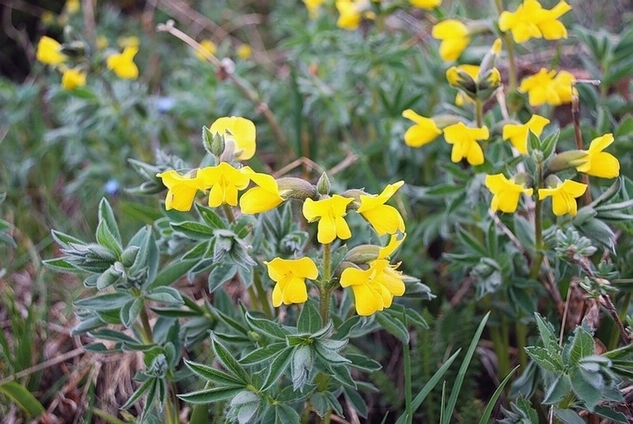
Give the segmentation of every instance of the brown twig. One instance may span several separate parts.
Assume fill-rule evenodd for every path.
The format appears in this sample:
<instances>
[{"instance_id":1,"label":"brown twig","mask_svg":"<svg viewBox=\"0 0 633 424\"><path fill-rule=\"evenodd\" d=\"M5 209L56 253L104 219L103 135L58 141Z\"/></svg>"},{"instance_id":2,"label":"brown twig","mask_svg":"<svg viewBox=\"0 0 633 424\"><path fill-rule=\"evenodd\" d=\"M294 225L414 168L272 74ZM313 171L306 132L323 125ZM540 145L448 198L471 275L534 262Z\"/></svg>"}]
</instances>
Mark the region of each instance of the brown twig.
<instances>
[{"instance_id":1,"label":"brown twig","mask_svg":"<svg viewBox=\"0 0 633 424\"><path fill-rule=\"evenodd\" d=\"M285 150L292 151L286 139L276 118L266 103L262 101L231 72L227 69L218 58L206 50L196 41L188 35L175 27L173 19L166 22L168 23L157 25L157 31L169 33L182 41L191 47L199 53L218 70L223 70L228 80L250 101L255 105L256 110L263 114L270 126L277 140Z\"/></svg>"}]
</instances>

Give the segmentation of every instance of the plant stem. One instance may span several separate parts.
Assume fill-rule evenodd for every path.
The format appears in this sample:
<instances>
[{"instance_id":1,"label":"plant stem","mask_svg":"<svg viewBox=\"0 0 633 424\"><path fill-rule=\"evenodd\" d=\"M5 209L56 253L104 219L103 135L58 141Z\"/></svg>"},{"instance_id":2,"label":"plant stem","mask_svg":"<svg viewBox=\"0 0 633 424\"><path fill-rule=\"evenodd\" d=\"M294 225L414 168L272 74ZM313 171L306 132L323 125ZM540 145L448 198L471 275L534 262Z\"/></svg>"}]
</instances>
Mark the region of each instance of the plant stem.
<instances>
[{"instance_id":1,"label":"plant stem","mask_svg":"<svg viewBox=\"0 0 633 424\"><path fill-rule=\"evenodd\" d=\"M511 34L506 32L507 33L502 33L501 37L506 48L508 60L508 86L507 93L513 96L518 87L518 75L516 65L514 47L514 43ZM495 5L499 16L504 11L503 2L502 0L495 0ZM513 116L517 111L513 101L511 100L509 110Z\"/></svg>"},{"instance_id":2,"label":"plant stem","mask_svg":"<svg viewBox=\"0 0 633 424\"><path fill-rule=\"evenodd\" d=\"M403 359L404 373L405 409L406 423L412 423L413 418L412 401L412 393L411 370L411 362L410 353L409 340L405 341L407 342L403 342ZM407 319L406 312L403 312L403 324L407 327Z\"/></svg>"},{"instance_id":3,"label":"plant stem","mask_svg":"<svg viewBox=\"0 0 633 424\"><path fill-rule=\"evenodd\" d=\"M477 98L475 101L475 107L476 123L478 128L481 128L483 125L483 102L481 99Z\"/></svg>"},{"instance_id":4,"label":"plant stem","mask_svg":"<svg viewBox=\"0 0 633 424\"><path fill-rule=\"evenodd\" d=\"M527 341L527 325L520 321L520 317L519 317L515 327L516 337L516 344L517 346L519 363L522 369L526 368L528 363L527 356L524 348L525 348Z\"/></svg>"},{"instance_id":5,"label":"plant stem","mask_svg":"<svg viewBox=\"0 0 633 424\"><path fill-rule=\"evenodd\" d=\"M541 264L544 258L543 251L543 247L542 232L543 228L542 219L542 202L539 198L538 189L543 186L543 166L541 162L537 162L537 179L535 188L534 205L534 210L535 252L530 271L530 279L538 279L538 275L540 271Z\"/></svg>"},{"instance_id":6,"label":"plant stem","mask_svg":"<svg viewBox=\"0 0 633 424\"><path fill-rule=\"evenodd\" d=\"M331 282L331 244L323 244L323 278L319 287L320 297L320 312L322 320L322 324L326 326L329 320L330 296L332 291Z\"/></svg>"},{"instance_id":7,"label":"plant stem","mask_svg":"<svg viewBox=\"0 0 633 424\"><path fill-rule=\"evenodd\" d=\"M231 208L228 204L224 203L222 206L224 212L226 217L230 224L235 222L235 217Z\"/></svg>"},{"instance_id":8,"label":"plant stem","mask_svg":"<svg viewBox=\"0 0 633 424\"><path fill-rule=\"evenodd\" d=\"M268 318L272 319L274 315L273 310L269 302L267 293L262 284L261 277L259 273L254 273L253 279L253 283L257 292L258 298L261 305L261 310L266 316Z\"/></svg>"}]
</instances>

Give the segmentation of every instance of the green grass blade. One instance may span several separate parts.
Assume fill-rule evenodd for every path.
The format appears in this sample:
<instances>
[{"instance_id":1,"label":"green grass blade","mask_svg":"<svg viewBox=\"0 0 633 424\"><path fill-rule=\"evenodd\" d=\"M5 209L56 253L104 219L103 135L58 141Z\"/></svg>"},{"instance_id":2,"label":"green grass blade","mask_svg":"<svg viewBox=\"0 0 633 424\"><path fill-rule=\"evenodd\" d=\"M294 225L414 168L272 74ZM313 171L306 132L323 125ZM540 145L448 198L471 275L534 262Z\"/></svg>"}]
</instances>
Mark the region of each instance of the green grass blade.
<instances>
[{"instance_id":1,"label":"green grass blade","mask_svg":"<svg viewBox=\"0 0 633 424\"><path fill-rule=\"evenodd\" d=\"M460 353L461 349L459 349L441 366L429 380L416 396L413 400L411 404L411 410L413 414L420 407L422 403L434 387L438 383ZM405 423L406 416L404 415L397 420L396 424L401 424Z\"/></svg>"},{"instance_id":2,"label":"green grass blade","mask_svg":"<svg viewBox=\"0 0 633 424\"><path fill-rule=\"evenodd\" d=\"M449 424L456 404L458 396L466 374L469 365L484 329L490 314L489 311L483 318L472 340L465 357L459 370L449 399L441 421L442 424Z\"/></svg>"},{"instance_id":3,"label":"green grass blade","mask_svg":"<svg viewBox=\"0 0 633 424\"><path fill-rule=\"evenodd\" d=\"M502 392L504 387L510 379L511 377L520 366L521 365L517 365L514 369L512 369L496 389L488 403L488 404L478 424L486 424L489 420L495 405Z\"/></svg>"},{"instance_id":4,"label":"green grass blade","mask_svg":"<svg viewBox=\"0 0 633 424\"><path fill-rule=\"evenodd\" d=\"M0 385L0 392L4 393L8 397L22 409L34 418L45 412L45 409L39 401L23 386L16 382L10 382Z\"/></svg>"}]
</instances>

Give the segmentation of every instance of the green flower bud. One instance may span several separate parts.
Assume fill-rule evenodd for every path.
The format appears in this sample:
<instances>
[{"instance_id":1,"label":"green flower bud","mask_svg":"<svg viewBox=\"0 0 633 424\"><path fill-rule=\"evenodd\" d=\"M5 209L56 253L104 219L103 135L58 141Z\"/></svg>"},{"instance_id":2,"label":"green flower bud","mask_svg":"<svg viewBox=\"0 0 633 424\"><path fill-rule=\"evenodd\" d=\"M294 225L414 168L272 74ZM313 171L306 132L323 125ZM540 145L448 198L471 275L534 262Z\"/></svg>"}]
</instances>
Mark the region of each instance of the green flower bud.
<instances>
[{"instance_id":1,"label":"green flower bud","mask_svg":"<svg viewBox=\"0 0 633 424\"><path fill-rule=\"evenodd\" d=\"M580 150L573 150L565 152L555 155L548 163L546 169L546 173L554 173L563 170L578 167L586 162L587 152Z\"/></svg>"},{"instance_id":2,"label":"green flower bud","mask_svg":"<svg viewBox=\"0 0 633 424\"><path fill-rule=\"evenodd\" d=\"M204 125L202 131L203 145L205 150L211 154L216 157L220 157L223 153L225 149L225 143L224 139L221 134L211 132L209 128Z\"/></svg>"},{"instance_id":3,"label":"green flower bud","mask_svg":"<svg viewBox=\"0 0 633 424\"><path fill-rule=\"evenodd\" d=\"M330 191L331 187L331 184L328 177L324 171L319 179L316 185L316 189L319 194L322 195L328 195Z\"/></svg>"},{"instance_id":4,"label":"green flower bud","mask_svg":"<svg viewBox=\"0 0 633 424\"><path fill-rule=\"evenodd\" d=\"M308 198L316 199L318 195L316 187L308 182L302 179L294 177L282 177L277 180L279 194L284 200L291 199L298 199L303 201Z\"/></svg>"},{"instance_id":5,"label":"green flower bud","mask_svg":"<svg viewBox=\"0 0 633 424\"><path fill-rule=\"evenodd\" d=\"M359 245L349 250L345 256L343 260L355 264L364 264L379 258L380 247L375 245Z\"/></svg>"}]
</instances>

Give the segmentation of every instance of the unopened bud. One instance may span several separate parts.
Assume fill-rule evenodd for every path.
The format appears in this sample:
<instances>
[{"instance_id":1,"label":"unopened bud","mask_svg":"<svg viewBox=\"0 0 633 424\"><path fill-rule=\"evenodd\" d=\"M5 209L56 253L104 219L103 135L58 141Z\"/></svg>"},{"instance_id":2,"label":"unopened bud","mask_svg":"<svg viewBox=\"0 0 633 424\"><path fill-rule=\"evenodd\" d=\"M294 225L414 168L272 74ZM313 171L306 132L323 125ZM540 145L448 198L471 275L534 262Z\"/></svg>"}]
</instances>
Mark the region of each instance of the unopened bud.
<instances>
[{"instance_id":1,"label":"unopened bud","mask_svg":"<svg viewBox=\"0 0 633 424\"><path fill-rule=\"evenodd\" d=\"M121 257L121 263L126 267L131 267L133 264L137 256L140 249L140 247L136 246L129 246L122 252Z\"/></svg>"},{"instance_id":2,"label":"unopened bud","mask_svg":"<svg viewBox=\"0 0 633 424\"><path fill-rule=\"evenodd\" d=\"M349 250L345 256L343 260L356 264L364 264L379 258L380 247L375 245L359 245Z\"/></svg>"},{"instance_id":3,"label":"unopened bud","mask_svg":"<svg viewBox=\"0 0 633 424\"><path fill-rule=\"evenodd\" d=\"M329 179L326 173L324 172L319 179L316 185L316 189L319 194L324 195L328 195L330 191L331 187L331 184Z\"/></svg>"},{"instance_id":4,"label":"unopened bud","mask_svg":"<svg viewBox=\"0 0 633 424\"><path fill-rule=\"evenodd\" d=\"M463 90L470 96L472 93L473 97L476 93L477 88L477 84L475 80L469 73L465 71L462 67L453 66L446 71L446 77L450 85Z\"/></svg>"},{"instance_id":5,"label":"unopened bud","mask_svg":"<svg viewBox=\"0 0 633 424\"><path fill-rule=\"evenodd\" d=\"M577 167L586 163L587 157L587 152L580 150L571 150L556 155L548 162L546 170L549 173L554 173L563 170Z\"/></svg>"},{"instance_id":6,"label":"unopened bud","mask_svg":"<svg viewBox=\"0 0 633 424\"><path fill-rule=\"evenodd\" d=\"M316 187L308 182L302 179L294 177L284 177L277 180L279 194L284 200L293 199L305 200L308 198L316 199L318 195Z\"/></svg>"},{"instance_id":7,"label":"unopened bud","mask_svg":"<svg viewBox=\"0 0 633 424\"><path fill-rule=\"evenodd\" d=\"M220 157L225 149L225 143L224 139L221 134L211 132L209 128L204 125L202 131L203 145L206 151L216 157Z\"/></svg>"}]
</instances>

